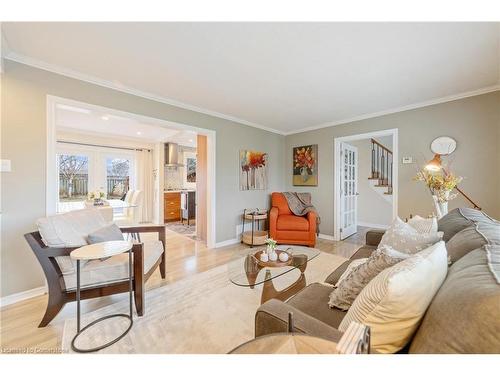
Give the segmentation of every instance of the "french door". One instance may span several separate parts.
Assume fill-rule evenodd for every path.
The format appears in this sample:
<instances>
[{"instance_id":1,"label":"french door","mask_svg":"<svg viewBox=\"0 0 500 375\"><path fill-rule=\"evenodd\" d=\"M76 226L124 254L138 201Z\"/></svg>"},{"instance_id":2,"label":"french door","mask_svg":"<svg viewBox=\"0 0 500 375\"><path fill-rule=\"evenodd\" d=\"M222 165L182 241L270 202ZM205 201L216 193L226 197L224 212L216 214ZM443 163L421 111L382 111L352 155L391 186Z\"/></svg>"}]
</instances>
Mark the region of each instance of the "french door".
<instances>
[{"instance_id":1,"label":"french door","mask_svg":"<svg viewBox=\"0 0 500 375\"><path fill-rule=\"evenodd\" d=\"M74 145L58 145L56 159L58 175L58 197L57 212L65 212L83 208L89 192L96 191L104 192L108 199L121 199L129 189L135 186L135 160L133 152L117 152L95 147Z\"/></svg>"},{"instance_id":2,"label":"french door","mask_svg":"<svg viewBox=\"0 0 500 375\"><path fill-rule=\"evenodd\" d=\"M342 240L356 233L357 231L357 213L358 179L358 151L356 147L346 143L341 143L341 163L340 186L340 224L341 222L340 239Z\"/></svg>"}]
</instances>

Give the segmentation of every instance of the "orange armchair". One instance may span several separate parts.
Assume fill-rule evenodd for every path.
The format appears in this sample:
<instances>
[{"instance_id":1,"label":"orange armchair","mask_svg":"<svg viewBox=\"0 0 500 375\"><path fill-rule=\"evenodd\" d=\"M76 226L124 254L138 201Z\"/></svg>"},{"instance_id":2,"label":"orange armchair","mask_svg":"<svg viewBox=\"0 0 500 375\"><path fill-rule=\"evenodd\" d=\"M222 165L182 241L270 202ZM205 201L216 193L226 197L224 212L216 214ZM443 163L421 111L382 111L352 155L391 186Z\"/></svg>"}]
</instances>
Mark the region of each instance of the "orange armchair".
<instances>
[{"instance_id":1,"label":"orange armchair","mask_svg":"<svg viewBox=\"0 0 500 375\"><path fill-rule=\"evenodd\" d=\"M310 212L305 216L295 216L290 210L285 196L281 193L273 192L271 199L271 208L269 218L270 237L277 241L280 244L307 245L305 246L314 247L316 242L316 213Z\"/></svg>"}]
</instances>

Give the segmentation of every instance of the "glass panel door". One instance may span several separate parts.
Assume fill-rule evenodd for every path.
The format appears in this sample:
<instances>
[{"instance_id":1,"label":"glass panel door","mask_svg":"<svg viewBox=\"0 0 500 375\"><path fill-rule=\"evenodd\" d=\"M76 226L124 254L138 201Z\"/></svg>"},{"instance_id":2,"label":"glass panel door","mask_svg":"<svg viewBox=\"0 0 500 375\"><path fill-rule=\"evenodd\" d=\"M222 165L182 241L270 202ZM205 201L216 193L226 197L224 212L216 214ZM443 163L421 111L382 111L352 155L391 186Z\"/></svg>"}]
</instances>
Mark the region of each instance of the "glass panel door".
<instances>
[{"instance_id":1,"label":"glass panel door","mask_svg":"<svg viewBox=\"0 0 500 375\"><path fill-rule=\"evenodd\" d=\"M131 166L131 159L109 156L105 158L106 168L106 192L108 199L122 199L130 188Z\"/></svg>"},{"instance_id":2,"label":"glass panel door","mask_svg":"<svg viewBox=\"0 0 500 375\"><path fill-rule=\"evenodd\" d=\"M78 153L67 152L57 153L58 185L58 212L65 212L84 207L84 202L87 198L90 184L89 172L90 168L90 160L89 155Z\"/></svg>"}]
</instances>

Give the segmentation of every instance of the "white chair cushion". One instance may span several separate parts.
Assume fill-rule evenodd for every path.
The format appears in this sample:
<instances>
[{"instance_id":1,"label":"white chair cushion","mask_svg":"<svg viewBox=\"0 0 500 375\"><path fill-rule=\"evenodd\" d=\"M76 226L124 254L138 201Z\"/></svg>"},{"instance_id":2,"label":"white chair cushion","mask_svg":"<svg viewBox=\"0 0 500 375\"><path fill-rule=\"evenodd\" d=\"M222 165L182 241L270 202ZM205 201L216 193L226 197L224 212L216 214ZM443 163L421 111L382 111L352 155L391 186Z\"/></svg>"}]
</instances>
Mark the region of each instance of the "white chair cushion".
<instances>
[{"instance_id":1,"label":"white chair cushion","mask_svg":"<svg viewBox=\"0 0 500 375\"><path fill-rule=\"evenodd\" d=\"M80 275L82 288L87 287L91 287L126 280L128 279L129 266L128 263L128 252L110 257L105 260L92 260L81 266L81 271ZM149 272L153 266L160 257L163 252L163 246L161 241L156 240L154 241L148 241L144 242L144 273ZM76 289L76 269L72 272L63 275L67 291Z\"/></svg>"},{"instance_id":2,"label":"white chair cushion","mask_svg":"<svg viewBox=\"0 0 500 375\"><path fill-rule=\"evenodd\" d=\"M88 234L94 232L99 229L106 226L107 224L99 210L91 208L88 208L55 215L38 219L37 222L38 229L45 245L51 247L66 247L83 246L87 244L87 238Z\"/></svg>"},{"instance_id":3,"label":"white chair cushion","mask_svg":"<svg viewBox=\"0 0 500 375\"><path fill-rule=\"evenodd\" d=\"M400 350L408 343L420 322L434 296L441 286L447 274L447 252L444 242L440 241L428 248L415 254L378 274L360 293L343 319L339 326L339 330L344 332L352 321L364 324L371 327L371 348L381 353L394 353Z\"/></svg>"},{"instance_id":4,"label":"white chair cushion","mask_svg":"<svg viewBox=\"0 0 500 375\"><path fill-rule=\"evenodd\" d=\"M67 212L38 219L36 223L41 236L42 240L46 246L62 248L63 247L75 247L87 245L87 236L108 224L98 209L90 208ZM74 272L76 263L68 255L55 258L63 274Z\"/></svg>"}]
</instances>

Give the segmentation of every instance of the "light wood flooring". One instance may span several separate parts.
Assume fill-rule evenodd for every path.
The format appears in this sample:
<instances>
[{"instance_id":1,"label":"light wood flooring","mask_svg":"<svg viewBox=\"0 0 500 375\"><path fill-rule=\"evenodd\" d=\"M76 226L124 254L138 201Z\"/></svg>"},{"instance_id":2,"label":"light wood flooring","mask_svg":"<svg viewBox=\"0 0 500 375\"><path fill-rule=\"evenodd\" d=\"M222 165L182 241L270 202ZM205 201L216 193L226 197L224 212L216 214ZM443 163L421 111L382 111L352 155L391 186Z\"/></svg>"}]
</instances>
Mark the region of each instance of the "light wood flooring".
<instances>
[{"instance_id":1,"label":"light wood flooring","mask_svg":"<svg viewBox=\"0 0 500 375\"><path fill-rule=\"evenodd\" d=\"M45 310L48 296L43 295L4 307L0 311L0 343L1 353L57 353L61 345L63 326L65 319L76 316L76 307L74 303L67 304L55 319L46 328L37 328ZM209 249L202 243L188 238L166 229L167 240L166 261L166 278L162 280L158 270L147 282L147 289L153 289L224 264L230 261L236 252L246 249L246 245L239 244L217 249ZM356 249L363 245L367 228L360 227L357 234L341 242L337 242L318 239L316 247L323 251L348 258L353 254ZM128 297L123 294L99 298L82 302L82 313L89 312Z\"/></svg>"}]
</instances>

